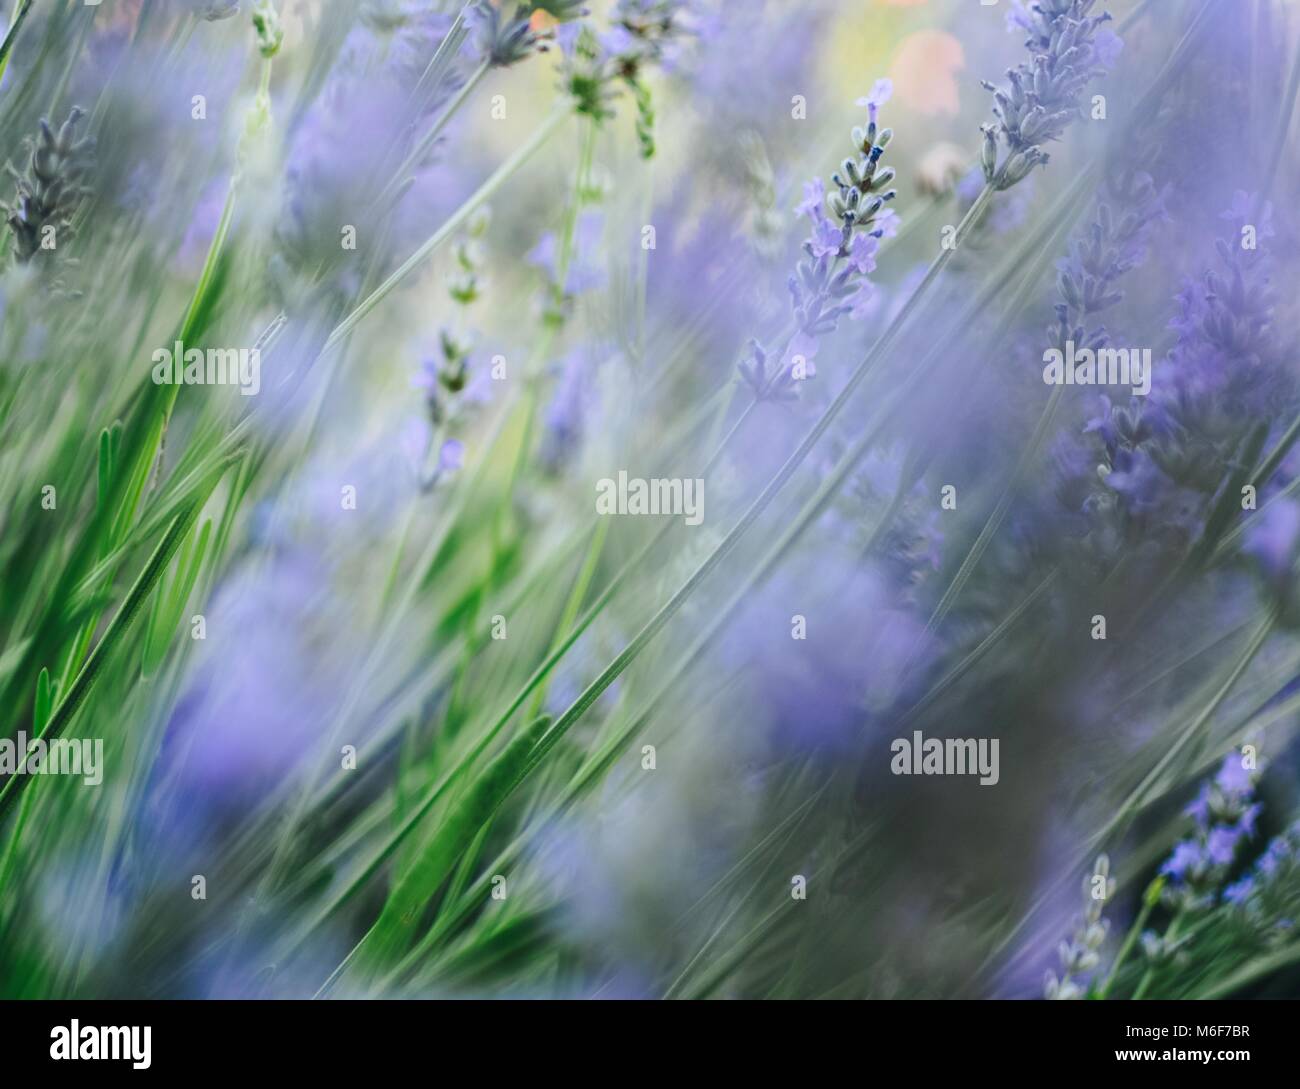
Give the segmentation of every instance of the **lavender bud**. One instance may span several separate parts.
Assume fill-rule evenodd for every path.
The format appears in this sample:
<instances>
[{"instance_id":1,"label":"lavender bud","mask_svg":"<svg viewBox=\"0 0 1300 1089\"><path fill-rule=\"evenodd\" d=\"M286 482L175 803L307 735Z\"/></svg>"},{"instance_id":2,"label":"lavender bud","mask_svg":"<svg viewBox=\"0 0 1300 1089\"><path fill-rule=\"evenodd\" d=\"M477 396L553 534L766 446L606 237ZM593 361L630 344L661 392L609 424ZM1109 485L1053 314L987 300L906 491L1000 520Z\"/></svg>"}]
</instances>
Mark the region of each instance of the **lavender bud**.
<instances>
[{"instance_id":1,"label":"lavender bud","mask_svg":"<svg viewBox=\"0 0 1300 1089\"><path fill-rule=\"evenodd\" d=\"M993 127L987 124L981 127L984 135L981 153L981 164L986 182L992 182L996 168L997 156L997 143Z\"/></svg>"}]
</instances>

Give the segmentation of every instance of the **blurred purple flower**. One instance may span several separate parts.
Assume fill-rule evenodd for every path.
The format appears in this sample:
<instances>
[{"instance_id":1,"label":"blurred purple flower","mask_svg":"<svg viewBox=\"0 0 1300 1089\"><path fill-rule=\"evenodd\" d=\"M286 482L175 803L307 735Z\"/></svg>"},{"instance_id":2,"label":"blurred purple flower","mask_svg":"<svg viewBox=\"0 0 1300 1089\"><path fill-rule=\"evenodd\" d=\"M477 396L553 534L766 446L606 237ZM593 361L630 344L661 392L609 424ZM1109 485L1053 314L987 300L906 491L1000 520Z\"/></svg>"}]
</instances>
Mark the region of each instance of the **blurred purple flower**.
<instances>
[{"instance_id":1,"label":"blurred purple flower","mask_svg":"<svg viewBox=\"0 0 1300 1089\"><path fill-rule=\"evenodd\" d=\"M574 296L594 289L604 282L604 269L597 256L604 229L603 213L593 209L584 209L575 220L571 250L568 255L568 264L562 289L565 295ZM558 281L560 252L559 241L556 232L548 231L540 239L528 256L530 262L545 271L552 282Z\"/></svg>"},{"instance_id":2,"label":"blurred purple flower","mask_svg":"<svg viewBox=\"0 0 1300 1089\"><path fill-rule=\"evenodd\" d=\"M585 345L571 351L558 366L558 381L543 415L543 434L539 455L541 463L548 472L558 473L576 457L587 429L590 416L596 405L596 370L612 353L598 345Z\"/></svg>"},{"instance_id":3,"label":"blurred purple flower","mask_svg":"<svg viewBox=\"0 0 1300 1089\"><path fill-rule=\"evenodd\" d=\"M891 572L861 565L858 555L849 550L819 555L819 572L836 591L830 595L811 589L809 580L791 571L756 593L724 637L721 653L725 661L739 665L772 744L778 752L819 753L831 759L857 752L869 741L871 722L878 716L883 721L924 680L924 669L904 673L904 666L914 660L924 662L933 641L923 622L900 598ZM805 639L792 639L792 616L805 617Z\"/></svg>"},{"instance_id":4,"label":"blurred purple flower","mask_svg":"<svg viewBox=\"0 0 1300 1089\"><path fill-rule=\"evenodd\" d=\"M1234 752L1226 756L1222 765L1214 780L1215 784L1224 795L1234 798L1248 796L1253 790L1254 779L1256 773L1245 766L1245 761L1239 753Z\"/></svg>"},{"instance_id":5,"label":"blurred purple flower","mask_svg":"<svg viewBox=\"0 0 1300 1089\"><path fill-rule=\"evenodd\" d=\"M808 240L808 251L813 257L820 258L837 255L843 243L843 230L821 215L816 221L813 231Z\"/></svg>"},{"instance_id":6,"label":"blurred purple flower","mask_svg":"<svg viewBox=\"0 0 1300 1089\"><path fill-rule=\"evenodd\" d=\"M163 763L195 821L216 820L216 813L238 813L274 783L283 782L314 751L310 740L325 719L342 678L317 651L315 635L332 612L324 607L330 598L324 569L317 559L305 553L286 552L236 573L221 586L206 613L207 650L175 712L164 748Z\"/></svg>"},{"instance_id":7,"label":"blurred purple flower","mask_svg":"<svg viewBox=\"0 0 1300 1089\"><path fill-rule=\"evenodd\" d=\"M806 216L816 225L824 220L823 204L825 196L825 186L822 178L818 176L806 181L803 186L804 199L796 208L796 214L800 216Z\"/></svg>"},{"instance_id":8,"label":"blurred purple flower","mask_svg":"<svg viewBox=\"0 0 1300 1089\"><path fill-rule=\"evenodd\" d=\"M1223 900L1238 905L1244 904L1249 898L1254 890L1254 881L1247 875L1223 890Z\"/></svg>"},{"instance_id":9,"label":"blurred purple flower","mask_svg":"<svg viewBox=\"0 0 1300 1089\"><path fill-rule=\"evenodd\" d=\"M865 276L876 270L876 258L879 248L879 243L878 239L870 235L859 234L854 236L849 246L846 262L847 266L853 270L861 276Z\"/></svg>"},{"instance_id":10,"label":"blurred purple flower","mask_svg":"<svg viewBox=\"0 0 1300 1089\"><path fill-rule=\"evenodd\" d=\"M816 60L830 16L827 10L775 0L751 0L744 4L720 5L701 20L698 35L702 55L709 59L691 71L692 99L719 147L730 146L736 131L744 127L767 126L771 118L789 111L793 95L809 97L817 93L823 67ZM763 79L754 79L753 58L763 57Z\"/></svg>"},{"instance_id":11,"label":"blurred purple flower","mask_svg":"<svg viewBox=\"0 0 1300 1089\"><path fill-rule=\"evenodd\" d=\"M1097 61L1103 68L1110 70L1115 67L1124 48L1123 40L1113 31L1108 28L1102 28L1096 32L1093 45Z\"/></svg>"},{"instance_id":12,"label":"blurred purple flower","mask_svg":"<svg viewBox=\"0 0 1300 1089\"><path fill-rule=\"evenodd\" d=\"M280 240L298 265L315 270L335 268L345 256L339 245L339 230L350 224L363 239L375 231L386 204L378 199L392 179L389 173L413 150L424 120L438 110L465 76L456 66L442 84L417 100L411 92L452 21L448 15L422 10L403 13L393 24L357 22L348 34L323 89L306 112L292 120L287 151L286 217L279 230ZM435 148L410 168L416 180L402 194L396 210L396 236L417 237L427 234L437 217L441 200L435 200L426 176Z\"/></svg>"},{"instance_id":13,"label":"blurred purple flower","mask_svg":"<svg viewBox=\"0 0 1300 1089\"><path fill-rule=\"evenodd\" d=\"M460 440L449 439L442 444L439 454L439 469L444 472L458 470L463 467L465 452L464 444Z\"/></svg>"},{"instance_id":14,"label":"blurred purple flower","mask_svg":"<svg viewBox=\"0 0 1300 1089\"><path fill-rule=\"evenodd\" d=\"M1244 833L1239 826L1215 826L1207 835L1205 843L1206 856L1212 864L1219 866L1227 866L1231 864L1238 844Z\"/></svg>"},{"instance_id":15,"label":"blurred purple flower","mask_svg":"<svg viewBox=\"0 0 1300 1089\"><path fill-rule=\"evenodd\" d=\"M1196 799L1183 811L1195 821L1194 837L1179 843L1159 871L1171 879L1171 894L1191 904L1202 905L1213 902L1220 884L1235 860L1240 844L1254 834L1261 807L1252 800L1258 770L1248 767L1244 754L1235 750L1226 756L1215 777L1201 788Z\"/></svg>"},{"instance_id":16,"label":"blurred purple flower","mask_svg":"<svg viewBox=\"0 0 1300 1089\"><path fill-rule=\"evenodd\" d=\"M886 78L881 78L876 81L868 95L857 100L855 105L868 108L870 122L874 124L878 119L879 108L887 102L892 95L893 89L892 81Z\"/></svg>"},{"instance_id":17,"label":"blurred purple flower","mask_svg":"<svg viewBox=\"0 0 1300 1089\"><path fill-rule=\"evenodd\" d=\"M1160 872L1167 876L1182 879L1202 862L1203 855L1202 848L1198 843L1191 841L1182 841L1175 848L1169 859L1162 866Z\"/></svg>"},{"instance_id":18,"label":"blurred purple flower","mask_svg":"<svg viewBox=\"0 0 1300 1089\"><path fill-rule=\"evenodd\" d=\"M1288 500L1274 499L1247 522L1243 552L1257 560L1268 581L1280 583L1287 577L1296 559L1300 538L1300 504Z\"/></svg>"}]
</instances>

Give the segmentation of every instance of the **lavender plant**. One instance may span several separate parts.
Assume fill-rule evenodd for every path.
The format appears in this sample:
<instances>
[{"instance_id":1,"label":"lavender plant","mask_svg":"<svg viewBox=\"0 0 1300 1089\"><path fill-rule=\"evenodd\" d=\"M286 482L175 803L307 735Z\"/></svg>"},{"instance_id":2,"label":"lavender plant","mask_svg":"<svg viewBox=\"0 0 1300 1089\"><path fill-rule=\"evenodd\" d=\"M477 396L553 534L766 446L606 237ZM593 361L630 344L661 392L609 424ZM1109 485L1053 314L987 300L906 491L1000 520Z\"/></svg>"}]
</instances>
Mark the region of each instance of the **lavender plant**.
<instances>
[{"instance_id":1,"label":"lavender plant","mask_svg":"<svg viewBox=\"0 0 1300 1089\"><path fill-rule=\"evenodd\" d=\"M1290 344L1296 224L1282 187L1295 156L1287 12L1264 0L1236 21L1211 0L1176 7L1116 0L1125 48L1094 0L1013 3L1008 23L1025 41L971 147L1007 6L815 3L794 8L688 0L13 5L0 59L0 138L14 181L0 286L0 984L5 997L1198 997L1294 994L1300 960L1295 798L1300 416ZM1152 346L1151 391L1043 388L1039 356L1068 347ZM963 50L950 101L924 93L953 47Z\"/></svg>"},{"instance_id":2,"label":"lavender plant","mask_svg":"<svg viewBox=\"0 0 1300 1089\"><path fill-rule=\"evenodd\" d=\"M1096 445L1089 461L1100 466L1089 482L1066 486L1077 498L1080 484L1088 495L1082 503L1099 526L1093 539L1112 549L1162 550L1165 556L1189 548L1205 531L1217 498L1232 480L1251 430L1274 419L1289 419L1294 394L1271 337L1273 309L1265 262L1259 253L1219 237L1214 245L1224 271L1209 270L1200 284L1189 282L1180 291L1171 327L1178 336L1167 361L1155 371L1150 399L1134 397L1126 404L1114 405L1107 398L1085 429ZM1230 222L1230 237L1240 241L1247 195L1241 192L1221 218ZM1260 226L1265 238L1271 233L1267 208Z\"/></svg>"},{"instance_id":3,"label":"lavender plant","mask_svg":"<svg viewBox=\"0 0 1300 1089\"><path fill-rule=\"evenodd\" d=\"M22 174L6 163L7 171L15 182L16 194L11 204L2 205L7 215L6 221L12 233L15 260L27 264L39 253L56 251L59 231L70 233L74 212L92 190L85 183L94 147L94 137L77 137L75 129L85 112L74 106L56 133L45 119L41 119L39 136L29 143L28 165Z\"/></svg>"},{"instance_id":4,"label":"lavender plant","mask_svg":"<svg viewBox=\"0 0 1300 1089\"><path fill-rule=\"evenodd\" d=\"M827 198L823 180L816 178L804 185L804 199L796 211L810 220L813 230L801 247L805 255L789 279L794 333L786 339L781 362L769 369L766 352L756 341L751 343L749 360L740 364L740 374L757 401L793 399L796 382L816 374L815 361L821 339L834 332L841 317L849 315L858 320L867 314L875 297L869 276L875 269L880 240L897 234L899 217L885 206L896 198L897 190L891 187L897 171L879 163L894 134L891 129L878 127L879 110L893 92L889 80L881 80L856 104L868 110L868 126L854 126L851 134L853 153L831 177L836 190Z\"/></svg>"},{"instance_id":5,"label":"lavender plant","mask_svg":"<svg viewBox=\"0 0 1300 1089\"><path fill-rule=\"evenodd\" d=\"M1007 86L1000 88L985 80L983 86L994 95L996 124L985 124L981 158L986 182L1000 191L1013 188L1050 157L1042 146L1059 139L1067 127L1080 116L1079 100L1088 84L1112 67L1122 46L1118 36L1103 26L1111 19L1108 13L1093 14L1097 0L1038 0L1026 8L1019 4L1011 17L1011 22L1029 34L1024 43L1031 57L1006 72Z\"/></svg>"},{"instance_id":6,"label":"lavender plant","mask_svg":"<svg viewBox=\"0 0 1300 1089\"><path fill-rule=\"evenodd\" d=\"M1048 1000L1065 1000L1083 997L1089 987L1089 974L1100 965L1100 950L1106 938L1108 921L1103 916L1104 903L1114 895L1117 883L1109 875L1109 859L1103 854L1098 859L1091 874L1083 882L1085 909L1070 940L1062 942L1059 951L1061 978L1049 972L1045 980L1044 995Z\"/></svg>"}]
</instances>

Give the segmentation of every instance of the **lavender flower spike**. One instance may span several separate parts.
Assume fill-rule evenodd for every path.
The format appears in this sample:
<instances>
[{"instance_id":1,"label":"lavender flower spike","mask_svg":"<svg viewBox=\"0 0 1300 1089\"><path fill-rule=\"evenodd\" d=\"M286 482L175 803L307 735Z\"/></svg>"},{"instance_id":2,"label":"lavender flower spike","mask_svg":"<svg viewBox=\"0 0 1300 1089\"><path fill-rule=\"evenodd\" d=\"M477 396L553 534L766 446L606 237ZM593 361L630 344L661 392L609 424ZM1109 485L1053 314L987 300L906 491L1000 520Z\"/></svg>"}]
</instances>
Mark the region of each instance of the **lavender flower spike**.
<instances>
[{"instance_id":1,"label":"lavender flower spike","mask_svg":"<svg viewBox=\"0 0 1300 1089\"><path fill-rule=\"evenodd\" d=\"M1171 880L1166 889L1166 897L1178 906L1195 909L1213 905L1224 878L1234 861L1241 843L1253 836L1261 806L1253 798L1254 787L1260 773L1252 751L1230 752L1212 781L1208 782L1184 812L1196 821L1193 835L1177 844L1159 872Z\"/></svg>"},{"instance_id":2,"label":"lavender flower spike","mask_svg":"<svg viewBox=\"0 0 1300 1089\"><path fill-rule=\"evenodd\" d=\"M1100 962L1100 950L1108 932L1108 921L1102 915L1106 903L1114 894L1117 882L1110 876L1108 855L1101 854L1096 861L1093 872L1085 877L1083 884L1085 907L1083 914L1076 919L1075 931L1071 940L1060 942L1059 950L1062 973L1060 980L1050 971L1045 976L1044 997L1050 1000L1065 1000L1083 998L1089 987L1088 975Z\"/></svg>"},{"instance_id":3,"label":"lavender flower spike","mask_svg":"<svg viewBox=\"0 0 1300 1089\"><path fill-rule=\"evenodd\" d=\"M816 177L804 185L804 200L796 212L809 218L813 229L802 245L806 255L789 280L795 331L789 341L786 365L769 375L766 365L767 353L756 343L750 343L751 364L741 366L741 375L758 400L791 398L791 382L816 374L813 363L821 338L833 332L844 314L859 320L869 312L875 293L868 276L875 268L880 238L896 235L900 218L885 206L898 195L891 185L897 175L893 167L880 167L880 161L893 136L892 129L878 130L878 110L890 96L893 87L888 80L878 80L870 94L856 103L868 109L868 127L854 126L851 132L853 154L842 161L839 171L831 177L836 190L827 197L824 182Z\"/></svg>"},{"instance_id":4,"label":"lavender flower spike","mask_svg":"<svg viewBox=\"0 0 1300 1089\"><path fill-rule=\"evenodd\" d=\"M0 205L7 213L7 223L14 232L16 258L21 263L26 263L42 248L48 231L70 228L72 215L83 196L91 191L81 183L95 145L93 136L75 140L75 128L84 112L75 105L56 134L44 118L40 123L40 137L30 144L30 160L26 173L21 175L6 163L6 168L16 183L17 192L13 205Z\"/></svg>"},{"instance_id":5,"label":"lavender flower spike","mask_svg":"<svg viewBox=\"0 0 1300 1089\"><path fill-rule=\"evenodd\" d=\"M1000 190L1010 189L1050 157L1040 146L1059 138L1067 126L1079 116L1078 101L1089 81L1111 68L1123 44L1115 33L1100 29L1110 18L1110 14L1090 15L1096 0L1037 0L1028 10L1019 12L1014 24L1030 31L1026 43L1032 57L1007 73L1007 87L999 88L985 80L982 85L994 95L998 125L985 125L982 164L986 181ZM1008 151L999 166L999 137Z\"/></svg>"}]
</instances>

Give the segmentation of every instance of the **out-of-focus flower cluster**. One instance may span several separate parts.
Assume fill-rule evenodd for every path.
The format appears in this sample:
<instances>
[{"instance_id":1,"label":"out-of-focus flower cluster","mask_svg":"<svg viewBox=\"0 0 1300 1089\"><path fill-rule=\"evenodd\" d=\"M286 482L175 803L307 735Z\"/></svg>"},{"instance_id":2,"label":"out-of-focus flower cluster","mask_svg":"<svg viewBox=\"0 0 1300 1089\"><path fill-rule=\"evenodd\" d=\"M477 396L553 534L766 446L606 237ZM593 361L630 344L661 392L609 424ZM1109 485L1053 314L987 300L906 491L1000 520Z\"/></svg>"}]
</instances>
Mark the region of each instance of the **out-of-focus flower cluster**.
<instances>
[{"instance_id":1,"label":"out-of-focus flower cluster","mask_svg":"<svg viewBox=\"0 0 1300 1089\"><path fill-rule=\"evenodd\" d=\"M1169 878L1167 897L1184 909L1209 906L1214 904L1241 845L1253 836L1262 806L1253 797L1259 772L1251 755L1233 751L1226 757L1215 777L1205 784L1186 812L1196 822L1193 835L1177 844L1160 872Z\"/></svg>"}]
</instances>

